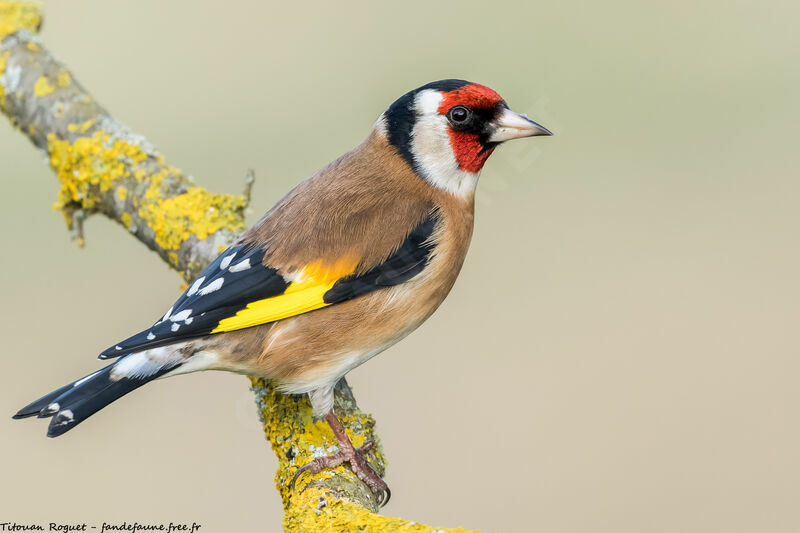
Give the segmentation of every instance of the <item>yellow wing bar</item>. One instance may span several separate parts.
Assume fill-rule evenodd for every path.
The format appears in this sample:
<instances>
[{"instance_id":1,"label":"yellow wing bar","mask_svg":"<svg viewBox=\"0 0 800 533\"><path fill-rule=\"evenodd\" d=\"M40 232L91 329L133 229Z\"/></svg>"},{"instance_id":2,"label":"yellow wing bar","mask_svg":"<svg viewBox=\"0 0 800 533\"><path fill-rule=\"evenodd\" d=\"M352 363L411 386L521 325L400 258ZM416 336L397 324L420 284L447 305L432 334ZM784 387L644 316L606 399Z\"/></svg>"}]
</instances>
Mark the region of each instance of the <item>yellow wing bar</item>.
<instances>
[{"instance_id":1,"label":"yellow wing bar","mask_svg":"<svg viewBox=\"0 0 800 533\"><path fill-rule=\"evenodd\" d=\"M221 320L211 334L242 329L283 319L318 309L330 305L324 302L324 294L341 278L349 275L354 272L357 262L349 258L339 260L333 267L325 267L321 263L316 263L306 266L298 276L296 281L292 282L284 293L280 295L252 302L233 316Z\"/></svg>"}]
</instances>

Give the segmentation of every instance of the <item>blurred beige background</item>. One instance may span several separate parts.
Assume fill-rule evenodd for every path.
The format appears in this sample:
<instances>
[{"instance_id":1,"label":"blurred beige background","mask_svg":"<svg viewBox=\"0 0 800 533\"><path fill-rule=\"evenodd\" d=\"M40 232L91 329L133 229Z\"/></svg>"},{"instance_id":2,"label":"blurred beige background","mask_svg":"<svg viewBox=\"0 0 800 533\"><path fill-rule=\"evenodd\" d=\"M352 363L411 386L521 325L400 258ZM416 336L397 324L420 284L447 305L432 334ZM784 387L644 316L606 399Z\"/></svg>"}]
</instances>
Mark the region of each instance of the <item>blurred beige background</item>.
<instances>
[{"instance_id":1,"label":"blurred beige background","mask_svg":"<svg viewBox=\"0 0 800 533\"><path fill-rule=\"evenodd\" d=\"M240 192L246 167L258 171L252 222L299 180L361 141L379 113L401 93L432 80L457 76L487 84L556 133L556 137L515 142L497 151L481 177L476 232L465 268L447 303L417 333L349 376L361 405L375 415L389 461L388 481L395 494L385 513L427 523L511 532L800 532L800 185L796 147L800 133L800 7L794 1L560 2L354 3L60 0L48 3L43 40L114 115L151 139L168 158L215 192ZM0 126L0 176L3 184L2 367L0 382L0 518L4 521L197 521L205 532L278 530L282 512L272 479L276 462L262 435L244 377L210 373L154 383L114 404L63 438L45 439L45 424L8 418L17 408L53 388L98 368L97 351L151 323L177 297L180 279L119 227L99 216L88 223L86 250L70 242L60 214L50 210L58 186L40 154L4 121Z\"/></svg>"}]
</instances>

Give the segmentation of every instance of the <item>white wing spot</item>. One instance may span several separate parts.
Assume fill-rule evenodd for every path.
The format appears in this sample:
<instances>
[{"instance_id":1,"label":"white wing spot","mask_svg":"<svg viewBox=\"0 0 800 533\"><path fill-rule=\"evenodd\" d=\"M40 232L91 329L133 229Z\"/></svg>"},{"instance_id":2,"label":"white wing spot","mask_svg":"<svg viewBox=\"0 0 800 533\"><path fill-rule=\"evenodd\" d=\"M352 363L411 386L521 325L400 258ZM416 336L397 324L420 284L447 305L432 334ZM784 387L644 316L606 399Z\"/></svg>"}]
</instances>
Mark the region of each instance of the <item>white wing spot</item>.
<instances>
[{"instance_id":1,"label":"white wing spot","mask_svg":"<svg viewBox=\"0 0 800 533\"><path fill-rule=\"evenodd\" d=\"M115 349L118 351L121 351L122 350L122 346L121 348L118 344L116 347L115 345Z\"/></svg>"},{"instance_id":2,"label":"white wing spot","mask_svg":"<svg viewBox=\"0 0 800 533\"><path fill-rule=\"evenodd\" d=\"M192 323L194 317L189 317L185 320L185 324L188 325Z\"/></svg>"},{"instance_id":3,"label":"white wing spot","mask_svg":"<svg viewBox=\"0 0 800 533\"><path fill-rule=\"evenodd\" d=\"M148 339L146 340L153 340L157 337L151 332L149 332L146 338Z\"/></svg>"},{"instance_id":4,"label":"white wing spot","mask_svg":"<svg viewBox=\"0 0 800 533\"><path fill-rule=\"evenodd\" d=\"M171 331L175 332L179 330L180 325L176 323L174 323L171 328Z\"/></svg>"},{"instance_id":5,"label":"white wing spot","mask_svg":"<svg viewBox=\"0 0 800 533\"><path fill-rule=\"evenodd\" d=\"M221 278L216 279L210 283L205 287L199 290L199 295L207 295L214 292L218 290L222 287L224 282L224 278L220 277Z\"/></svg>"},{"instance_id":6,"label":"white wing spot","mask_svg":"<svg viewBox=\"0 0 800 533\"><path fill-rule=\"evenodd\" d=\"M251 268L250 259L251 258L247 258L242 261L230 267L229 272L238 272L246 270Z\"/></svg>"},{"instance_id":7,"label":"white wing spot","mask_svg":"<svg viewBox=\"0 0 800 533\"><path fill-rule=\"evenodd\" d=\"M162 321L164 321L168 319L173 310L173 307L170 307L169 309L162 319Z\"/></svg>"},{"instance_id":8,"label":"white wing spot","mask_svg":"<svg viewBox=\"0 0 800 533\"><path fill-rule=\"evenodd\" d=\"M176 322L185 320L191 316L192 309L185 309L171 316L170 319L171 321Z\"/></svg>"},{"instance_id":9,"label":"white wing spot","mask_svg":"<svg viewBox=\"0 0 800 533\"><path fill-rule=\"evenodd\" d=\"M224 258L223 259L220 264L220 269L222 270L227 269L233 259L236 255L236 251L234 253L229 255Z\"/></svg>"},{"instance_id":10,"label":"white wing spot","mask_svg":"<svg viewBox=\"0 0 800 533\"><path fill-rule=\"evenodd\" d=\"M189 289L186 294L187 296L191 296L195 294L205 280L205 276L203 276L195 280L195 281Z\"/></svg>"}]
</instances>

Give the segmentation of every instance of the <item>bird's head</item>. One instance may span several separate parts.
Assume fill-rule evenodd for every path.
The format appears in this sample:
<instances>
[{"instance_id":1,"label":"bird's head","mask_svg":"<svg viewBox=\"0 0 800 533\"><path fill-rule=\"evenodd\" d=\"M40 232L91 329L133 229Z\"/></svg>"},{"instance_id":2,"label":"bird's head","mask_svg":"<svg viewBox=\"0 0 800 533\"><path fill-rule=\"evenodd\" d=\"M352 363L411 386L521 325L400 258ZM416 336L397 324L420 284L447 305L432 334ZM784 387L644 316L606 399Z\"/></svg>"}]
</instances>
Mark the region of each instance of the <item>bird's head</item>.
<instances>
[{"instance_id":1,"label":"bird's head","mask_svg":"<svg viewBox=\"0 0 800 533\"><path fill-rule=\"evenodd\" d=\"M472 193L483 165L497 146L503 142L514 139L542 135L551 135L550 131L523 115L513 112L499 94L486 86L461 80L450 79L430 83L401 96L380 117L377 127L384 132L389 142L417 173L432 184L460 196Z\"/></svg>"}]
</instances>

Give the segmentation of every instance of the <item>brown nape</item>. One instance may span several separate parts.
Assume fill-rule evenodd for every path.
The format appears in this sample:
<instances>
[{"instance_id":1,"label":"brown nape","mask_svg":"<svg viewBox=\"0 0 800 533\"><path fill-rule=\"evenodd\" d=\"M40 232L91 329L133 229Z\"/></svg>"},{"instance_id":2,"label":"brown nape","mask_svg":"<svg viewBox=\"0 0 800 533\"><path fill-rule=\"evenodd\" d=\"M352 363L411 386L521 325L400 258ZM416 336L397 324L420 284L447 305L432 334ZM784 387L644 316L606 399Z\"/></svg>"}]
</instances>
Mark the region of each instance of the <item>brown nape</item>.
<instances>
[{"instance_id":1,"label":"brown nape","mask_svg":"<svg viewBox=\"0 0 800 533\"><path fill-rule=\"evenodd\" d=\"M391 492L387 484L372 468L364 458L363 454L370 450L374 445L374 441L366 441L364 445L357 449L353 446L343 427L333 412L327 414L325 418L332 430L339 444L339 451L332 455L315 459L298 470L293 477L291 484L293 491L298 478L305 472L318 473L323 470L334 468L346 462L361 481L365 483L378 498L379 505L383 506L387 504L391 496Z\"/></svg>"}]
</instances>

